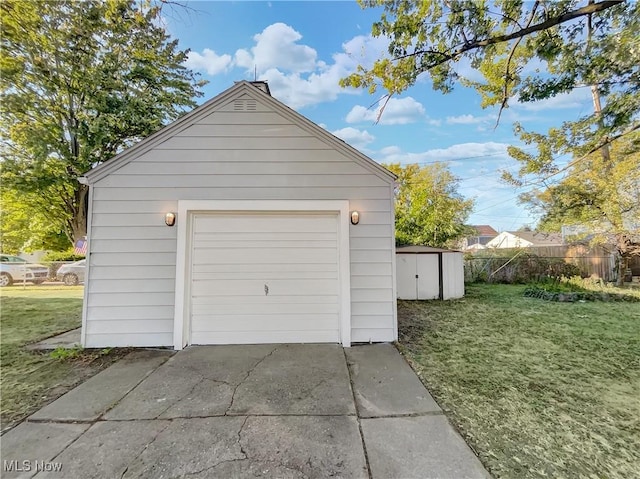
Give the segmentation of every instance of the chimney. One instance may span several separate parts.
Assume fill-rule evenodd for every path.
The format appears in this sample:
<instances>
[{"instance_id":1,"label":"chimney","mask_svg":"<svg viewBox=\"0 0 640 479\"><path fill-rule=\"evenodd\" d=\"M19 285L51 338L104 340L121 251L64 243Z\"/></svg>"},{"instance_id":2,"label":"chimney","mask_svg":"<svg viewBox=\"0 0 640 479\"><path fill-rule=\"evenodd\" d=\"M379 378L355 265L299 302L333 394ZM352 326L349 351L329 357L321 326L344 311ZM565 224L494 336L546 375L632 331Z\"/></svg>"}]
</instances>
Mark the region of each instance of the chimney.
<instances>
[{"instance_id":1,"label":"chimney","mask_svg":"<svg viewBox=\"0 0 640 479\"><path fill-rule=\"evenodd\" d=\"M262 91L270 96L271 96L270 90L267 82L265 81L251 81L250 83Z\"/></svg>"}]
</instances>

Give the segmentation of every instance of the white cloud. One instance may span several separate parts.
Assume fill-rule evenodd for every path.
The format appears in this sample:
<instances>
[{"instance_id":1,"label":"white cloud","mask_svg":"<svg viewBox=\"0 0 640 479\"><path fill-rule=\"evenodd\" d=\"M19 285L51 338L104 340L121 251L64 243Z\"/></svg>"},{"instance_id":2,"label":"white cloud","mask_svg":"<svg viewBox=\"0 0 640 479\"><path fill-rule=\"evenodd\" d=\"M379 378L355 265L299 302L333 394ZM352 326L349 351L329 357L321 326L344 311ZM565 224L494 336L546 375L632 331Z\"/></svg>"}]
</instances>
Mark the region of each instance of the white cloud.
<instances>
[{"instance_id":1,"label":"white cloud","mask_svg":"<svg viewBox=\"0 0 640 479\"><path fill-rule=\"evenodd\" d=\"M209 75L215 75L226 71L232 65L232 57L227 54L219 55L211 49L205 48L201 54L193 51L189 52L185 65L190 69L206 71Z\"/></svg>"},{"instance_id":2,"label":"white cloud","mask_svg":"<svg viewBox=\"0 0 640 479\"><path fill-rule=\"evenodd\" d=\"M336 136L340 138L351 145L357 148L361 148L374 141L375 137L367 132L366 130L359 130L355 128L351 127L347 127L331 132Z\"/></svg>"},{"instance_id":3,"label":"white cloud","mask_svg":"<svg viewBox=\"0 0 640 479\"><path fill-rule=\"evenodd\" d=\"M405 124L417 122L425 117L425 108L417 101L411 97L407 97L401 99L391 98L387 103L381 116L380 112L384 104L379 105L377 109L368 109L360 105L355 105L347 115L345 120L349 123L376 122L380 116L380 124L384 125Z\"/></svg>"},{"instance_id":4,"label":"white cloud","mask_svg":"<svg viewBox=\"0 0 640 479\"><path fill-rule=\"evenodd\" d=\"M490 142L484 143L464 143L458 144L442 149L433 149L415 153L411 152L404 152L398 147L387 147L374 154L373 158L382 163L399 163L403 164L420 163L429 163L439 161L448 161L454 164L461 164L464 160L464 165L473 166L482 161L489 159L504 161L510 158L507 153L508 144L504 143ZM460 159L460 163L455 162Z\"/></svg>"},{"instance_id":5,"label":"white cloud","mask_svg":"<svg viewBox=\"0 0 640 479\"><path fill-rule=\"evenodd\" d=\"M320 60L315 49L301 42L303 38L301 34L290 26L279 22L270 25L253 37L254 45L249 48L238 49L233 55L218 55L206 48L202 54L193 53L185 63L191 68L214 75L235 67L244 69L246 77L253 79L254 69L258 71L258 79L268 81L272 95L295 109L324 102L336 100L339 94L361 94L360 90L340 87L339 80L354 72L359 64L368 67L372 66L375 60L387 55L388 38L374 38L369 35L359 35L342 44L342 51L333 54L330 60Z\"/></svg>"},{"instance_id":6,"label":"white cloud","mask_svg":"<svg viewBox=\"0 0 640 479\"><path fill-rule=\"evenodd\" d=\"M582 89L577 89L565 94L560 94L550 98L533 102L514 102L511 106L515 109L521 109L534 112L547 110L577 108L590 107L591 95L589 89L584 88Z\"/></svg>"},{"instance_id":7,"label":"white cloud","mask_svg":"<svg viewBox=\"0 0 640 479\"><path fill-rule=\"evenodd\" d=\"M402 153L402 149L398 146L392 145L394 146L389 146L381 149L379 153L382 155L387 156L398 154Z\"/></svg>"},{"instance_id":8,"label":"white cloud","mask_svg":"<svg viewBox=\"0 0 640 479\"><path fill-rule=\"evenodd\" d=\"M323 61L317 61L315 70L311 72L299 71L286 73L279 68L272 68L260 74L260 79L268 81L272 95L295 109L337 99L339 94L361 94L358 90L340 87L339 80L354 72L358 64L371 65L386 43L369 36L357 36L342 45L343 51L332 55L333 62L329 64Z\"/></svg>"},{"instance_id":9,"label":"white cloud","mask_svg":"<svg viewBox=\"0 0 640 479\"><path fill-rule=\"evenodd\" d=\"M355 105L350 111L347 115L346 118L347 123L357 123L367 121L375 122L377 119L377 109L376 111L368 109L360 105Z\"/></svg>"},{"instance_id":10,"label":"white cloud","mask_svg":"<svg viewBox=\"0 0 640 479\"><path fill-rule=\"evenodd\" d=\"M446 124L474 124L482 122L483 118L474 116L470 114L466 114L457 116L450 117L452 116L446 118Z\"/></svg>"},{"instance_id":11,"label":"white cloud","mask_svg":"<svg viewBox=\"0 0 640 479\"><path fill-rule=\"evenodd\" d=\"M283 23L275 23L268 26L260 33L253 37L256 43L251 52L241 49L236 52L235 59L237 65L253 71L254 67L260 72L264 72L270 69L275 68L299 73L312 71L316 68L317 54L316 50L306 45L296 43L302 39L302 35L290 26Z\"/></svg>"},{"instance_id":12,"label":"white cloud","mask_svg":"<svg viewBox=\"0 0 640 479\"><path fill-rule=\"evenodd\" d=\"M263 73L259 78L268 82L272 95L289 106L295 109L328 101L332 101L336 99L339 93L357 94L354 90L343 90L337 83L344 75L343 71L338 66L334 66L326 71L305 76L298 73L286 74L275 68Z\"/></svg>"}]
</instances>

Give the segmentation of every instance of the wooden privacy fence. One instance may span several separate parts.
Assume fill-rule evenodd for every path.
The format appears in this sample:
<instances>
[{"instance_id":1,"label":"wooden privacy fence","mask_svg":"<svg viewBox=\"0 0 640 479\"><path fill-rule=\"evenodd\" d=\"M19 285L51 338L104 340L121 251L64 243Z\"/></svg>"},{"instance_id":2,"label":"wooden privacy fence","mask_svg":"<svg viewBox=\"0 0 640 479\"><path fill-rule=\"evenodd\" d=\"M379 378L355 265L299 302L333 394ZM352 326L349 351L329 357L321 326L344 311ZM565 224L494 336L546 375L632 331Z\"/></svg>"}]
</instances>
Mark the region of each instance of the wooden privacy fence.
<instances>
[{"instance_id":1,"label":"wooden privacy fence","mask_svg":"<svg viewBox=\"0 0 640 479\"><path fill-rule=\"evenodd\" d=\"M475 252L471 257L466 256L465 263L465 281L472 281L484 278L490 280L495 271L518 255L526 255L530 261L535 261L535 257L557 263L561 261L575 266L579 270L581 277L597 277L607 281L614 281L616 277L616 265L614 252L602 246L591 246L578 244L576 245L547 246L513 249L486 249Z\"/></svg>"}]
</instances>

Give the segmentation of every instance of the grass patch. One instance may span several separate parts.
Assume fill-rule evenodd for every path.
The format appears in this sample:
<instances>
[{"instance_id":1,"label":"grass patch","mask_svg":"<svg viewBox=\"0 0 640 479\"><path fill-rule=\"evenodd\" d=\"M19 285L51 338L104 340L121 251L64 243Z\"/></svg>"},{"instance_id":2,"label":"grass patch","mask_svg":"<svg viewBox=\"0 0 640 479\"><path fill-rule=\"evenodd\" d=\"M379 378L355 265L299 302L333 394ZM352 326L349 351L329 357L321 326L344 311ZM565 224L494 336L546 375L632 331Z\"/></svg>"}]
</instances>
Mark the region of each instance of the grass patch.
<instances>
[{"instance_id":1,"label":"grass patch","mask_svg":"<svg viewBox=\"0 0 640 479\"><path fill-rule=\"evenodd\" d=\"M398 302L399 332L400 347L450 418L461 430L486 466L495 477L541 478L551 477L590 477L625 478L637 476L640 459L640 303L602 302L568 303L549 302L523 297L524 286L500 285L470 285L464 299L444 302Z\"/></svg>"},{"instance_id":2,"label":"grass patch","mask_svg":"<svg viewBox=\"0 0 640 479\"><path fill-rule=\"evenodd\" d=\"M123 350L91 350L73 349L60 351L56 353L28 351L26 345L78 327L81 323L83 287L28 286L24 289L20 287L3 288L0 292L1 298L0 331L1 409L0 422L3 431L110 364L123 354Z\"/></svg>"}]
</instances>

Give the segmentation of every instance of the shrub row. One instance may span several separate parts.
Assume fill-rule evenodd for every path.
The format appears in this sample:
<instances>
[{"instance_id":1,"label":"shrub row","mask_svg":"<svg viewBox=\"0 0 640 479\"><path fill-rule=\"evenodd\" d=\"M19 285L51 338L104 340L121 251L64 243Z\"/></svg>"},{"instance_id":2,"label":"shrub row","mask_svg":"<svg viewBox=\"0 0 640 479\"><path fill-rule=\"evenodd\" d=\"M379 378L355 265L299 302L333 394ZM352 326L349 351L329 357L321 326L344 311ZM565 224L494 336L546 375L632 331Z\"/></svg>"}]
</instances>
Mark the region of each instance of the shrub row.
<instances>
[{"instance_id":1,"label":"shrub row","mask_svg":"<svg viewBox=\"0 0 640 479\"><path fill-rule=\"evenodd\" d=\"M588 301L617 301L640 302L640 298L634 296L614 293L585 291L586 292L566 292L550 291L538 286L531 286L526 288L523 294L525 297L529 297L541 299L549 301L567 302Z\"/></svg>"},{"instance_id":2,"label":"shrub row","mask_svg":"<svg viewBox=\"0 0 640 479\"><path fill-rule=\"evenodd\" d=\"M465 282L505 283L510 284L522 284L579 275L580 271L578 267L559 258L548 258L531 254L525 253L513 258L495 257L477 257L467 258L465 262Z\"/></svg>"}]
</instances>

